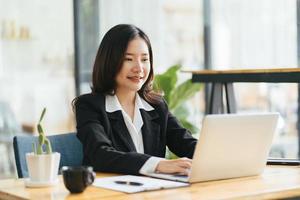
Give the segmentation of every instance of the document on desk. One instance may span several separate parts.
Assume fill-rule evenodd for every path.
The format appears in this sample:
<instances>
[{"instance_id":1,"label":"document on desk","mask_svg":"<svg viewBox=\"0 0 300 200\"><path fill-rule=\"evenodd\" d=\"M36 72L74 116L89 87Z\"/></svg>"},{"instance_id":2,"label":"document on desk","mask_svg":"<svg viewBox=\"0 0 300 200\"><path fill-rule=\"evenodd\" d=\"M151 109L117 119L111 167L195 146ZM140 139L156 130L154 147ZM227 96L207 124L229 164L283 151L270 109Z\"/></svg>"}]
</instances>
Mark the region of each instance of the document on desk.
<instances>
[{"instance_id":1,"label":"document on desk","mask_svg":"<svg viewBox=\"0 0 300 200\"><path fill-rule=\"evenodd\" d=\"M95 179L93 186L100 187L113 190L119 191L127 193L133 193L145 191L156 190L162 189L173 188L189 186L189 184L188 183L184 183L164 180L153 178L141 176L125 175L121 176L119 176L100 178Z\"/></svg>"}]
</instances>

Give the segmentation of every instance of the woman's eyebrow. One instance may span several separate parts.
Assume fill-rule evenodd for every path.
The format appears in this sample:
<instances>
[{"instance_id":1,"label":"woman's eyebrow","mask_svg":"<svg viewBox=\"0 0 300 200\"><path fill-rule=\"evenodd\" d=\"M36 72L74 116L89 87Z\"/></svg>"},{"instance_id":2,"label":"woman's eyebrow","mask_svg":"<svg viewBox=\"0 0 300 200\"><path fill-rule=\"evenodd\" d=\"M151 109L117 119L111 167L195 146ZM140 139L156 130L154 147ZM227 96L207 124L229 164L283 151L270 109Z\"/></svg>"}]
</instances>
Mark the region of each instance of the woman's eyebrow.
<instances>
[{"instance_id":1,"label":"woman's eyebrow","mask_svg":"<svg viewBox=\"0 0 300 200\"><path fill-rule=\"evenodd\" d=\"M129 55L132 56L137 54L134 53L125 53L125 55ZM150 54L146 53L143 53L140 55L144 56L148 56Z\"/></svg>"}]
</instances>

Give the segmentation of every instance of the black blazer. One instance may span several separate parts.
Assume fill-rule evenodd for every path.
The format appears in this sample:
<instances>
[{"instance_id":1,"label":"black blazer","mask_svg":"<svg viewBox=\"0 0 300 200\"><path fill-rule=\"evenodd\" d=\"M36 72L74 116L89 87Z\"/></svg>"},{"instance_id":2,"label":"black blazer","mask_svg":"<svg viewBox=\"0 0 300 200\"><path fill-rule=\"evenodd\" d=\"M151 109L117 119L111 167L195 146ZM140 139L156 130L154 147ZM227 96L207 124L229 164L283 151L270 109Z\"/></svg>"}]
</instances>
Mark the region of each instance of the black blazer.
<instances>
[{"instance_id":1,"label":"black blazer","mask_svg":"<svg viewBox=\"0 0 300 200\"><path fill-rule=\"evenodd\" d=\"M142 134L144 146L144 154L137 153L133 142L125 124L121 111L111 113L105 112L105 96L101 94L86 94L77 98L75 102L77 129L77 136L83 145L84 154L83 165L92 165L95 171L112 172L130 174L138 174L140 169L151 156L165 157L166 146L179 157L187 157L192 158L197 140L193 138L187 130L182 127L174 116L170 113L166 104L163 100L158 104L149 104L155 109L151 111L140 110L143 119Z\"/></svg>"}]
</instances>

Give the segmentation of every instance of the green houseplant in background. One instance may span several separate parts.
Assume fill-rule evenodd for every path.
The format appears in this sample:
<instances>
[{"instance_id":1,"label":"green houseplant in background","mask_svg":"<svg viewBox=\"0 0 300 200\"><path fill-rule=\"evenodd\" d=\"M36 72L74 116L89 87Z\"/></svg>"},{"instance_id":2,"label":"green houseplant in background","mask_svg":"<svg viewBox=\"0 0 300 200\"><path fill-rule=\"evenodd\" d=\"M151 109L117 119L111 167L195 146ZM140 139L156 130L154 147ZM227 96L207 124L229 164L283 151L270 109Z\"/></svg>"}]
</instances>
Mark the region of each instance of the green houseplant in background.
<instances>
[{"instance_id":1,"label":"green houseplant in background","mask_svg":"<svg viewBox=\"0 0 300 200\"><path fill-rule=\"evenodd\" d=\"M187 120L189 115L189 111L185 104L186 101L195 95L201 88L203 84L196 83L192 83L191 79L187 80L180 84L177 84L178 78L178 72L182 66L179 65L175 65L170 67L167 71L161 74L156 75L155 77L153 86L155 91L162 93L165 99L168 104L170 111L174 114L181 124L193 134L197 133L199 131L197 127ZM175 155L168 151L166 157L171 158L175 158Z\"/></svg>"},{"instance_id":2,"label":"green houseplant in background","mask_svg":"<svg viewBox=\"0 0 300 200\"><path fill-rule=\"evenodd\" d=\"M26 186L31 187L37 187L50 186L56 184L58 181L58 171L60 160L60 153L56 152L52 152L52 149L50 141L45 135L43 128L41 124L42 121L46 112L46 108L44 108L40 117L39 121L37 125L38 135L39 133L37 144L37 149L35 143L32 144L33 152L29 153L26 153L26 159L27 167L29 175L29 179L25 181ZM45 152L43 147L45 147Z\"/></svg>"}]
</instances>

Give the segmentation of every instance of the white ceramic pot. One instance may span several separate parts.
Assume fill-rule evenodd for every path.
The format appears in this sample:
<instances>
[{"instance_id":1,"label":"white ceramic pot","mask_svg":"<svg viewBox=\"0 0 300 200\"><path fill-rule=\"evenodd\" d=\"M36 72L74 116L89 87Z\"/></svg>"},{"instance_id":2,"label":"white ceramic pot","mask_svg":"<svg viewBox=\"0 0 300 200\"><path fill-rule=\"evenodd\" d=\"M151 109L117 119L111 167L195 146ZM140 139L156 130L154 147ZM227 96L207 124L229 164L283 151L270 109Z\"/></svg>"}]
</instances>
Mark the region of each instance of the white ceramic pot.
<instances>
[{"instance_id":1,"label":"white ceramic pot","mask_svg":"<svg viewBox=\"0 0 300 200\"><path fill-rule=\"evenodd\" d=\"M58 172L60 160L60 153L54 152L51 154L45 154L39 155L31 153L27 153L26 155L26 159L29 176L29 180L32 182L41 183L51 183L57 181L58 176Z\"/></svg>"}]
</instances>

